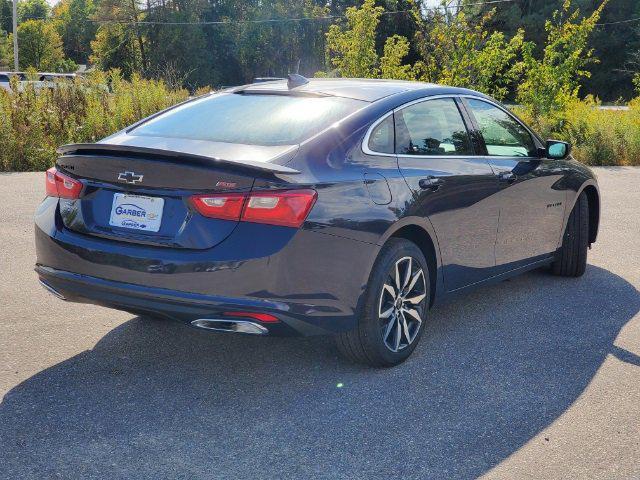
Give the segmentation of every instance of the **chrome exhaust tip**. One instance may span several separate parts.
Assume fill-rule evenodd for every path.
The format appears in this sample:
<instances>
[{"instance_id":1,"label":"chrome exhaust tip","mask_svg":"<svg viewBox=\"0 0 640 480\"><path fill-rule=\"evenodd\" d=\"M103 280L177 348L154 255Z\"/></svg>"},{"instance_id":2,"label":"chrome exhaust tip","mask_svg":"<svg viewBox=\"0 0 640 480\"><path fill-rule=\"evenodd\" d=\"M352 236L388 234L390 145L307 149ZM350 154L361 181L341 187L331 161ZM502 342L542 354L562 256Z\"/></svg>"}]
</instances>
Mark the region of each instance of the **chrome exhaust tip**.
<instances>
[{"instance_id":1,"label":"chrome exhaust tip","mask_svg":"<svg viewBox=\"0 0 640 480\"><path fill-rule=\"evenodd\" d=\"M67 300L61 293L56 290L51 286L42 280L39 280L39 282L43 288L56 297L62 300Z\"/></svg>"},{"instance_id":2,"label":"chrome exhaust tip","mask_svg":"<svg viewBox=\"0 0 640 480\"><path fill-rule=\"evenodd\" d=\"M265 327L256 323L244 320L212 319L198 319L192 321L191 325L195 327L209 330L220 331L235 333L243 333L257 335L264 335L268 334L268 329Z\"/></svg>"}]
</instances>

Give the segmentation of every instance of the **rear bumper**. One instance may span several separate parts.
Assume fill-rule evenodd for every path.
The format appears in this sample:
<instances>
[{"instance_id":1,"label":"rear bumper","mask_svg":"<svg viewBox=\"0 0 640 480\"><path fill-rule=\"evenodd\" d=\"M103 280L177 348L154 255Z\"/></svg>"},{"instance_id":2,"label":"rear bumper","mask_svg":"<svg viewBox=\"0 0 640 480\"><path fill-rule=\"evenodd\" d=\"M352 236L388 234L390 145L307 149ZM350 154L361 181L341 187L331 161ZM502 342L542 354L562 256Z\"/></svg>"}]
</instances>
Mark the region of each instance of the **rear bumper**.
<instances>
[{"instance_id":1,"label":"rear bumper","mask_svg":"<svg viewBox=\"0 0 640 480\"><path fill-rule=\"evenodd\" d=\"M35 269L43 286L53 294L66 301L99 305L126 311L137 314L160 316L189 324L194 320L210 318L224 318L223 312L238 310L270 313L278 317L281 321L277 323L264 324L269 334L279 336L313 335L327 333L309 323L290 315L287 304L260 300L250 300L202 295L112 281L55 269L37 264Z\"/></svg>"},{"instance_id":2,"label":"rear bumper","mask_svg":"<svg viewBox=\"0 0 640 480\"><path fill-rule=\"evenodd\" d=\"M41 280L70 301L96 304L136 313L157 315L188 323L201 318L217 318L226 311L248 311L269 313L279 318L282 322L267 325L270 335L311 335L335 333L351 329L355 326L360 299L364 291L371 267L379 250L378 246L302 229L296 230L283 227L266 227L255 224L242 224L224 241L212 249L198 251L148 246L114 241L72 232L61 227L55 220L55 206L45 201L36 214L36 270Z\"/></svg>"}]
</instances>

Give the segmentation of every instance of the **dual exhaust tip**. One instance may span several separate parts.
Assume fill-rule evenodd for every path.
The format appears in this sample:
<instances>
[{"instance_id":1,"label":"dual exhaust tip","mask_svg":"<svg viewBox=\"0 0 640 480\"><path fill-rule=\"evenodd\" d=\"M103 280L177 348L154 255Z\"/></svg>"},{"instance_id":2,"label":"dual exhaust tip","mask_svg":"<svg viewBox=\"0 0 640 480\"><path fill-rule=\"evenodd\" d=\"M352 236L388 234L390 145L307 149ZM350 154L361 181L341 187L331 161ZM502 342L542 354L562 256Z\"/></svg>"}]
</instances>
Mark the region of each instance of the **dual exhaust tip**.
<instances>
[{"instance_id":1,"label":"dual exhaust tip","mask_svg":"<svg viewBox=\"0 0 640 480\"><path fill-rule=\"evenodd\" d=\"M250 321L244 320L214 319L199 319L191 321L191 325L195 327L210 330L237 333L241 333L257 335L264 335L268 334L268 329L262 325Z\"/></svg>"},{"instance_id":2,"label":"dual exhaust tip","mask_svg":"<svg viewBox=\"0 0 640 480\"><path fill-rule=\"evenodd\" d=\"M236 333L241 333L257 335L264 335L268 334L268 329L262 325L248 320L218 319L196 319L191 322L192 326L208 330ZM50 285L42 280L40 280L40 285L50 293L62 300L67 300L64 296Z\"/></svg>"}]
</instances>

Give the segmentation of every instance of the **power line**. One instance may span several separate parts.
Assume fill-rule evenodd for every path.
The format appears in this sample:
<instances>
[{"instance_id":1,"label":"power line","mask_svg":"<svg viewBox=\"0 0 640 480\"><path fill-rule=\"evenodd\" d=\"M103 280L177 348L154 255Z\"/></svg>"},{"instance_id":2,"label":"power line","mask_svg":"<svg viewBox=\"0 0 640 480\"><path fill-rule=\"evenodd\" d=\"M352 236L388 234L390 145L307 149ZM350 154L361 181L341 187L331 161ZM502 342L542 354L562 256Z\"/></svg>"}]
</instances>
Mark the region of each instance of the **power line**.
<instances>
[{"instance_id":1,"label":"power line","mask_svg":"<svg viewBox=\"0 0 640 480\"><path fill-rule=\"evenodd\" d=\"M166 22L158 21L150 21L142 20L138 21L106 19L83 19L87 22L95 23L103 25L110 24L139 25L149 25L186 26L231 25L254 24L268 24L311 21L319 21L332 20L346 18L345 14L339 15L330 15L310 17L274 18L270 19L238 20L198 21L170 21ZM432 11L456 9L461 9L476 6L485 6L489 5L515 2L517 0L488 0L481 2L466 3L461 5L454 5L448 4L421 8L422 11ZM595 26L605 26L616 25L640 22L640 17L618 21L596 23ZM381 15L392 15L412 13L416 10L398 10L396 11L387 11L381 12ZM52 17L31 17L32 20L47 20Z\"/></svg>"},{"instance_id":2,"label":"power line","mask_svg":"<svg viewBox=\"0 0 640 480\"><path fill-rule=\"evenodd\" d=\"M618 21L610 22L597 23L594 25L598 26L601 26L614 25L631 23L636 22L640 22L640 17L636 18Z\"/></svg>"},{"instance_id":3,"label":"power line","mask_svg":"<svg viewBox=\"0 0 640 480\"><path fill-rule=\"evenodd\" d=\"M311 17L278 18L268 19L242 20L195 21L171 21L167 22L142 20L138 21L105 19L86 19L84 21L101 24L119 24L142 25L224 25L245 24L278 23L331 20L343 18L347 18L345 14L339 15L330 15ZM431 11L457 9L461 9L476 6L484 6L489 5L515 2L517 0L490 0L479 2L467 3L460 5L451 5L452 0L448 4L421 8L422 11ZM392 15L408 13L412 13L416 10L399 10L395 11L386 11L380 13L383 15ZM46 20L52 17L30 17L29 20Z\"/></svg>"},{"instance_id":4,"label":"power line","mask_svg":"<svg viewBox=\"0 0 640 480\"><path fill-rule=\"evenodd\" d=\"M296 22L333 20L347 17L344 13L340 15L330 15L311 17L278 18L268 19L242 20L195 21L171 21L167 22L155 21L147 21L113 20L109 19L105 20L99 20L87 19L89 21L101 24L117 24L140 25L166 25L170 26L191 25L197 26L218 25L251 24L266 24ZM496 4L515 2L517 0L488 0L488 1L469 3L461 5L443 5L422 9L427 11L432 10L437 10L460 9L475 6L482 6ZM384 15L391 15L412 13L416 10L398 10L396 11L385 11L380 14Z\"/></svg>"}]
</instances>

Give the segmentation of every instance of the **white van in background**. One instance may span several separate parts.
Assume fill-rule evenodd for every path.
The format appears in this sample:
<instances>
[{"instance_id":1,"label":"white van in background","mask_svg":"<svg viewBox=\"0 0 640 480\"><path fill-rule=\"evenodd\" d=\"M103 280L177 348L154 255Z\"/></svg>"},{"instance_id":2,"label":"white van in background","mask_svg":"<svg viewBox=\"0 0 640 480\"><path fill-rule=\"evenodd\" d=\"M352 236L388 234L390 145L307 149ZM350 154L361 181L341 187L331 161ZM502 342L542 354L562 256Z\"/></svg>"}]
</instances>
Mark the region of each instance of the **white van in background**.
<instances>
[{"instance_id":1,"label":"white van in background","mask_svg":"<svg viewBox=\"0 0 640 480\"><path fill-rule=\"evenodd\" d=\"M8 91L12 91L10 81L11 77L18 76L18 86L19 90L23 90L28 85L32 85L36 91L45 88L55 88L57 82L62 80L67 81L73 81L77 75L67 73L63 74L59 73L47 73L49 72L37 73L33 78L37 78L37 80L29 80L29 75L24 72L0 72L0 87Z\"/></svg>"}]
</instances>

